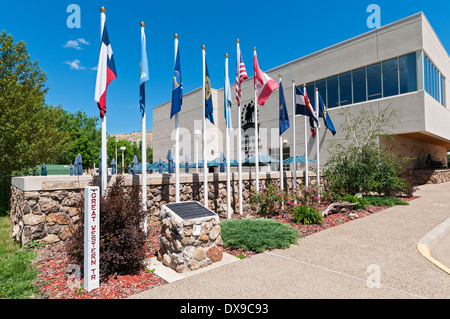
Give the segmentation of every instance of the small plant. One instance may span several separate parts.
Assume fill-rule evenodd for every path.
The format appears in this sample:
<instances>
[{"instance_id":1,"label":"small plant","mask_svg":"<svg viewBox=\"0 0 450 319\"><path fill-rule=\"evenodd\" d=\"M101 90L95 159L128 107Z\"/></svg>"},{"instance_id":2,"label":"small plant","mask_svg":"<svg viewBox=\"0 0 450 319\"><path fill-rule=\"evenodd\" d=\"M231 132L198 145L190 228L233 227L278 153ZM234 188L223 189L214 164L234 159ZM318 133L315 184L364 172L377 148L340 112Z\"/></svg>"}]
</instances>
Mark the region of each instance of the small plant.
<instances>
[{"instance_id":1,"label":"small plant","mask_svg":"<svg viewBox=\"0 0 450 319\"><path fill-rule=\"evenodd\" d=\"M140 197L139 186L134 186L128 189L123 182L123 177L119 175L116 179L116 181L108 191L107 198L101 197L100 202L100 260L102 261L100 265L100 275L103 280L114 274L118 274L122 275L135 273L144 268L145 252L144 247L146 236L141 227L145 213L140 202ZM83 225L84 217L84 212L82 212L79 221L75 226L73 230L73 234L66 244L66 251L70 257L75 259L78 265L84 265L84 229ZM83 198L78 205L82 207Z\"/></svg>"},{"instance_id":2,"label":"small plant","mask_svg":"<svg viewBox=\"0 0 450 319\"><path fill-rule=\"evenodd\" d=\"M409 205L409 203L395 197L385 196L380 196L372 195L370 196L364 196L364 197L371 205L378 206L387 206L391 207L395 205Z\"/></svg>"},{"instance_id":3,"label":"small plant","mask_svg":"<svg viewBox=\"0 0 450 319\"><path fill-rule=\"evenodd\" d=\"M365 197L357 197L353 195L346 195L341 198L341 201L344 201L352 203L357 203L357 205L353 206L353 209L363 209L371 204L370 203Z\"/></svg>"},{"instance_id":4,"label":"small plant","mask_svg":"<svg viewBox=\"0 0 450 319\"><path fill-rule=\"evenodd\" d=\"M318 224L322 223L322 216L314 207L302 205L300 205L293 208L292 211L294 217L294 221L298 224L310 225L314 224Z\"/></svg>"},{"instance_id":5,"label":"small plant","mask_svg":"<svg viewBox=\"0 0 450 319\"><path fill-rule=\"evenodd\" d=\"M281 190L277 187L272 184L267 184L265 189L263 189L259 192L255 193L251 195L250 202L253 208L257 210L261 217L267 217L273 215L279 214L282 210L282 202L285 201L285 192Z\"/></svg>"},{"instance_id":6,"label":"small plant","mask_svg":"<svg viewBox=\"0 0 450 319\"><path fill-rule=\"evenodd\" d=\"M271 219L262 218L258 219L237 219L225 220L221 222L222 234L223 243L225 247L236 248L258 252L262 252L267 249L282 248L282 249L287 248L298 240L299 234L294 228Z\"/></svg>"}]
</instances>

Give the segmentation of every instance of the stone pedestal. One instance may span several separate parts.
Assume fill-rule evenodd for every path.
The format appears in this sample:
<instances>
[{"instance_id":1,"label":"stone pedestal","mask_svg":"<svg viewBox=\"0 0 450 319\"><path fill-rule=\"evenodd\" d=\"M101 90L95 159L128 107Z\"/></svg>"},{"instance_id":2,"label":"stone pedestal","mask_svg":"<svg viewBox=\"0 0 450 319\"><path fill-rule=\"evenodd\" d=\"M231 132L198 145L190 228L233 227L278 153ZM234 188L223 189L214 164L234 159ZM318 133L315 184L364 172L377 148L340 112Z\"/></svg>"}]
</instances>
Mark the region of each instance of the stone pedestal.
<instances>
[{"instance_id":1,"label":"stone pedestal","mask_svg":"<svg viewBox=\"0 0 450 319\"><path fill-rule=\"evenodd\" d=\"M184 219L170 209L167 205L162 205L161 210L160 219L162 223L160 246L161 247L158 253L158 258L164 265L173 269L179 273L196 270L222 260L223 254L223 242L221 236L220 218L212 212L209 216ZM196 203L202 207L200 203L194 202L190 203Z\"/></svg>"}]
</instances>

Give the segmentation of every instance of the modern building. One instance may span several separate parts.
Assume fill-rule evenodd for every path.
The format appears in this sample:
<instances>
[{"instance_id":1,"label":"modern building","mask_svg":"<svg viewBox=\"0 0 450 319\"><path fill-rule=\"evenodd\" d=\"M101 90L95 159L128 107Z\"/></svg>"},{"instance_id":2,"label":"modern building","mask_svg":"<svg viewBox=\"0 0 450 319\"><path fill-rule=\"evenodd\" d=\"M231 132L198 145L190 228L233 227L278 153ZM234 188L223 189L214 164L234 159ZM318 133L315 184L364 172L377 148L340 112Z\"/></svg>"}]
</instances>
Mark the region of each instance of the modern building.
<instances>
[{"instance_id":1,"label":"modern building","mask_svg":"<svg viewBox=\"0 0 450 319\"><path fill-rule=\"evenodd\" d=\"M345 122L344 110L356 115L363 109L372 108L377 115L387 108L397 108L399 120L393 123L392 135L398 144L386 149L415 159L408 164L409 168L426 168L430 159L447 167L447 152L450 148L450 100L449 96L450 57L423 13L418 13L411 16L269 70L263 70L272 78L278 81L278 75L282 74L284 92L292 126L283 134L284 158L293 155L293 145L292 78L298 86L305 86L314 107L314 89L318 88L338 133L334 137L320 118L320 165L324 165L329 157L328 149L331 142L344 143L345 133L340 129ZM202 88L184 94L182 110L179 117L180 125L180 158L183 162L186 154L192 162L202 158ZM275 91L263 107L258 107L260 153L279 158L278 111L278 91ZM165 159L168 149L174 149L174 119L170 120L170 101L153 109L154 145L154 160ZM243 156L253 155L254 147L252 113L254 109L254 99L253 78L249 78L242 85L241 111L234 104L232 110L233 126L237 127L238 112L242 111L242 142ZM217 158L225 149L224 88L213 91L215 126L207 122L207 141L208 161ZM304 156L304 122L302 114L296 117L296 153ZM307 129L309 158L316 160L316 142ZM234 153L233 158L237 158L237 130L233 129L231 147ZM253 68L248 60L247 69ZM236 91L233 84L231 91Z\"/></svg>"}]
</instances>

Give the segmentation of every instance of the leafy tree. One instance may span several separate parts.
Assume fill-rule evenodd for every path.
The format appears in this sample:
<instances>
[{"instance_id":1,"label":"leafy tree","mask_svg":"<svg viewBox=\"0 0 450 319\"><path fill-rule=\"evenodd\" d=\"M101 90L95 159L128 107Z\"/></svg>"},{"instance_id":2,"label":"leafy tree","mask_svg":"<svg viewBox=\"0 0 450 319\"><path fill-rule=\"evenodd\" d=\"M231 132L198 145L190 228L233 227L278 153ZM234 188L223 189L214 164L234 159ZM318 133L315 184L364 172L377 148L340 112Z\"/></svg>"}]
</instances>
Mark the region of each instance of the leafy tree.
<instances>
[{"instance_id":1,"label":"leafy tree","mask_svg":"<svg viewBox=\"0 0 450 319\"><path fill-rule=\"evenodd\" d=\"M404 171L404 165L410 160L385 151L383 143L394 143L393 139L388 134L392 126L392 121L398 120L397 110L389 106L383 110L379 110L377 115L371 107L356 114L350 114L347 109L343 108L345 120L340 129L346 133L345 144L332 143L329 150L331 155L324 171L330 190L335 192L347 194L366 193L372 192L389 195L399 191L408 193L409 183L400 176Z\"/></svg>"},{"instance_id":2,"label":"leafy tree","mask_svg":"<svg viewBox=\"0 0 450 319\"><path fill-rule=\"evenodd\" d=\"M117 140L117 159L120 166L122 166L122 152L119 147L126 147L124 154L125 173L126 171L127 173L128 165L129 164L133 166L133 159L135 155L137 156L139 163L142 163L142 143L140 140L139 145L135 142L131 142L126 140ZM114 157L115 160L116 152L116 139L109 135L107 144L108 166ZM151 164L153 159L153 150L149 147L147 147L147 162Z\"/></svg>"},{"instance_id":3,"label":"leafy tree","mask_svg":"<svg viewBox=\"0 0 450 319\"><path fill-rule=\"evenodd\" d=\"M81 154L83 162L83 166L89 167L93 167L93 163L98 163L101 145L101 132L97 125L98 119L95 117L88 117L84 111L78 111L74 114L64 111L61 115L61 124L58 130L69 133L69 138L65 144L63 150L54 161L57 164L69 164L74 162L75 158L78 154Z\"/></svg>"},{"instance_id":4,"label":"leafy tree","mask_svg":"<svg viewBox=\"0 0 450 319\"><path fill-rule=\"evenodd\" d=\"M12 36L3 31L0 35L0 159L0 177L9 176L15 171L20 171L49 161L59 154L67 138L67 133L58 129L61 123L60 117L63 112L62 108L45 105L45 96L48 90L45 83L47 79L46 75L40 68L37 61L32 62L26 48L25 43L21 41L14 43Z\"/></svg>"}]
</instances>

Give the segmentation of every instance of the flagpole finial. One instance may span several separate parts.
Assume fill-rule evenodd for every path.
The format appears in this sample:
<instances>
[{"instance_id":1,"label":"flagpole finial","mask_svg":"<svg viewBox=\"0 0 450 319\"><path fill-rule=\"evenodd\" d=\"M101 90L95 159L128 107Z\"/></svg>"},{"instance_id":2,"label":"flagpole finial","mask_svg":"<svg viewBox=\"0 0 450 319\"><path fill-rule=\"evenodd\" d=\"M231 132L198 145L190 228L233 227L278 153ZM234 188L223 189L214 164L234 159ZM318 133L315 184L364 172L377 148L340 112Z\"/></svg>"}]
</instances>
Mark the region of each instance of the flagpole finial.
<instances>
[{"instance_id":1,"label":"flagpole finial","mask_svg":"<svg viewBox=\"0 0 450 319\"><path fill-rule=\"evenodd\" d=\"M145 27L145 25L144 21L141 21L140 24L141 27Z\"/></svg>"},{"instance_id":2,"label":"flagpole finial","mask_svg":"<svg viewBox=\"0 0 450 319\"><path fill-rule=\"evenodd\" d=\"M278 77L281 78L282 76L281 72L279 75L278 73Z\"/></svg>"},{"instance_id":3,"label":"flagpole finial","mask_svg":"<svg viewBox=\"0 0 450 319\"><path fill-rule=\"evenodd\" d=\"M315 91L318 91L318 88L316 86Z\"/></svg>"},{"instance_id":4,"label":"flagpole finial","mask_svg":"<svg viewBox=\"0 0 450 319\"><path fill-rule=\"evenodd\" d=\"M256 51L256 47L253 47L253 50Z\"/></svg>"},{"instance_id":5,"label":"flagpole finial","mask_svg":"<svg viewBox=\"0 0 450 319\"><path fill-rule=\"evenodd\" d=\"M204 50L205 50L206 46L203 44L201 48Z\"/></svg>"},{"instance_id":6,"label":"flagpole finial","mask_svg":"<svg viewBox=\"0 0 450 319\"><path fill-rule=\"evenodd\" d=\"M306 84L303 84L303 87L306 87Z\"/></svg>"},{"instance_id":7,"label":"flagpole finial","mask_svg":"<svg viewBox=\"0 0 450 319\"><path fill-rule=\"evenodd\" d=\"M100 9L101 12L104 13L106 12L106 10L104 6L103 5Z\"/></svg>"},{"instance_id":8,"label":"flagpole finial","mask_svg":"<svg viewBox=\"0 0 450 319\"><path fill-rule=\"evenodd\" d=\"M225 55L225 58L228 58L229 56L227 52Z\"/></svg>"},{"instance_id":9,"label":"flagpole finial","mask_svg":"<svg viewBox=\"0 0 450 319\"><path fill-rule=\"evenodd\" d=\"M238 39L236 39L236 43L239 43L241 41Z\"/></svg>"},{"instance_id":10,"label":"flagpole finial","mask_svg":"<svg viewBox=\"0 0 450 319\"><path fill-rule=\"evenodd\" d=\"M292 79L292 83L295 83L295 79Z\"/></svg>"},{"instance_id":11,"label":"flagpole finial","mask_svg":"<svg viewBox=\"0 0 450 319\"><path fill-rule=\"evenodd\" d=\"M176 39L178 38L178 34L176 32L174 35L175 40Z\"/></svg>"}]
</instances>

